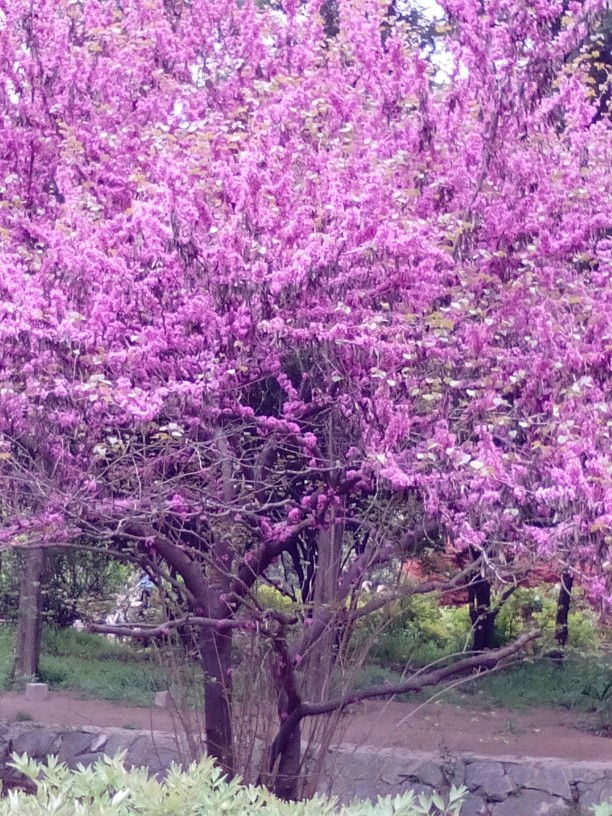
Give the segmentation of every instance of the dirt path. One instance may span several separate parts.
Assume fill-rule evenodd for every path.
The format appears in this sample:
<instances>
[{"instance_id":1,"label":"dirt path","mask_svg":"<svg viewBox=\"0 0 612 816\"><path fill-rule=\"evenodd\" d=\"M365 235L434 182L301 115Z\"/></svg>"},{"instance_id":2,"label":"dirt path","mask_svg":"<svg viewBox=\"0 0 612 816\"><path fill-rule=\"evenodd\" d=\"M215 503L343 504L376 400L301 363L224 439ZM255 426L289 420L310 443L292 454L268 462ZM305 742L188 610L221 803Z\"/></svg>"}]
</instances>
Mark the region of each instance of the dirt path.
<instances>
[{"instance_id":1,"label":"dirt path","mask_svg":"<svg viewBox=\"0 0 612 816\"><path fill-rule=\"evenodd\" d=\"M348 722L344 739L348 742L426 751L498 756L556 757L577 760L612 760L612 739L596 735L586 730L586 717L572 712L549 709L534 709L524 712L502 709L473 709L469 707L438 703L422 706L406 703L373 701Z\"/></svg>"},{"instance_id":2,"label":"dirt path","mask_svg":"<svg viewBox=\"0 0 612 816\"><path fill-rule=\"evenodd\" d=\"M485 755L552 757L579 760L612 760L612 739L594 735L585 730L586 716L570 712L547 709L533 709L527 712L498 709L481 709L437 703L420 706L408 703L372 701L358 707L342 719L338 735L339 741L423 751L458 752ZM156 708L138 708L101 700L85 699L69 692L52 692L46 703L28 703L21 694L9 692L0 695L0 721L30 721L38 723L77 726L116 727L174 732L181 729L169 710Z\"/></svg>"}]
</instances>

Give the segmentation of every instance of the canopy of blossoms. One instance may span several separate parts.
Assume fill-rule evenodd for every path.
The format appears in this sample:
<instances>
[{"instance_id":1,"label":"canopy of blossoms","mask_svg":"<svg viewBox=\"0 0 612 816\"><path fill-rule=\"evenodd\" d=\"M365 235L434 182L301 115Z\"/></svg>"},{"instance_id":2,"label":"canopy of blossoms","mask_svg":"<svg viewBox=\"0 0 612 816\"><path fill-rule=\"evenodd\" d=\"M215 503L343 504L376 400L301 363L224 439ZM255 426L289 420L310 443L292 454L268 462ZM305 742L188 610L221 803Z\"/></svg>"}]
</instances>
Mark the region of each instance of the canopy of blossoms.
<instances>
[{"instance_id":1,"label":"canopy of blossoms","mask_svg":"<svg viewBox=\"0 0 612 816\"><path fill-rule=\"evenodd\" d=\"M236 527L265 543L280 541L304 524L323 528L378 483L417 499L424 514L447 527L458 546L556 560L582 572L594 601L610 605L611 485L612 144L608 119L593 120L596 102L585 68L570 59L604 2L571 3L564 17L558 0L446 0L443 72L424 58L401 23L390 26L387 6L375 0L340 0L338 36L326 39L319 3L288 0L280 11L234 0L126 0L120 4L98 0L0 0L0 473L4 544L21 539L56 541L132 519L205 517L226 512ZM258 494L254 473L272 444L277 458L263 473L276 482ZM299 489L282 489L286 456L299 477Z\"/></svg>"}]
</instances>

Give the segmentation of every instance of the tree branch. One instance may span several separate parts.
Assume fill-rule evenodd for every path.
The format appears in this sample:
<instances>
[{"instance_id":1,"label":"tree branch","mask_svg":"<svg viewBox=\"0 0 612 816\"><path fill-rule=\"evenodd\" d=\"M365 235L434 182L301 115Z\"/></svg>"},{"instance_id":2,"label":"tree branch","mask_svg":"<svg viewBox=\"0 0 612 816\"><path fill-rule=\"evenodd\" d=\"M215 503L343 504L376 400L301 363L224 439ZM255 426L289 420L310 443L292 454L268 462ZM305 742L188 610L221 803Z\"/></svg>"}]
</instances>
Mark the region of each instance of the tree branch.
<instances>
[{"instance_id":1,"label":"tree branch","mask_svg":"<svg viewBox=\"0 0 612 816\"><path fill-rule=\"evenodd\" d=\"M438 685L445 680L477 668L494 669L499 663L520 651L530 642L541 636L541 630L534 630L521 636L508 646L501 649L472 655L442 668L415 675L409 679L395 684L371 686L318 704L302 703L297 706L280 728L275 741L277 753L281 753L293 730L303 718L331 713L358 702L376 697L389 697L404 693L419 691L425 687Z\"/></svg>"},{"instance_id":2,"label":"tree branch","mask_svg":"<svg viewBox=\"0 0 612 816\"><path fill-rule=\"evenodd\" d=\"M180 618L160 624L96 624L92 623L87 625L87 630L94 633L111 634L123 637L129 637L137 639L144 639L167 634L172 629L178 628L182 625L211 626L219 630L228 629L249 629L251 625L249 621L230 619L219 619L207 617L185 615Z\"/></svg>"}]
</instances>

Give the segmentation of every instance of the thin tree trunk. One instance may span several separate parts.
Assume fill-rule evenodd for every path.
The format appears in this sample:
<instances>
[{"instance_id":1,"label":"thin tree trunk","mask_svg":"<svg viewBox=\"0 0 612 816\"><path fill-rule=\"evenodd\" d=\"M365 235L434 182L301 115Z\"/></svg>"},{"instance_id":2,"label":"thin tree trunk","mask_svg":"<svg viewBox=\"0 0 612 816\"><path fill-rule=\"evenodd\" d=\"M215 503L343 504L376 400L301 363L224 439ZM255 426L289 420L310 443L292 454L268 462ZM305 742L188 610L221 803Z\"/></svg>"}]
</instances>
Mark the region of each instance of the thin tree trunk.
<instances>
[{"instance_id":1,"label":"thin tree trunk","mask_svg":"<svg viewBox=\"0 0 612 816\"><path fill-rule=\"evenodd\" d=\"M472 649L476 652L494 648L495 632L495 617L491 608L491 584L486 578L478 578L469 588L469 595L470 617L473 629L473 642Z\"/></svg>"},{"instance_id":2,"label":"thin tree trunk","mask_svg":"<svg viewBox=\"0 0 612 816\"><path fill-rule=\"evenodd\" d=\"M214 758L230 779L234 773L234 763L231 713L232 709L232 680L231 676L232 660L231 652L232 642L231 629L217 630L211 627L203 627L200 636L201 663L204 676L204 709L206 738L208 754Z\"/></svg>"},{"instance_id":3,"label":"thin tree trunk","mask_svg":"<svg viewBox=\"0 0 612 816\"><path fill-rule=\"evenodd\" d=\"M574 579L572 573L568 570L562 574L557 606L555 633L555 638L559 646L560 650L564 649L567 643L569 633L568 618L571 601L571 593Z\"/></svg>"},{"instance_id":4,"label":"thin tree trunk","mask_svg":"<svg viewBox=\"0 0 612 816\"><path fill-rule=\"evenodd\" d=\"M25 550L25 558L22 570L20 584L20 593L16 642L16 651L13 669L13 681L18 683L36 678L38 673L42 627L42 583L45 560L45 551L41 548Z\"/></svg>"},{"instance_id":5,"label":"thin tree trunk","mask_svg":"<svg viewBox=\"0 0 612 816\"><path fill-rule=\"evenodd\" d=\"M340 29L339 10L337 0L324 0L320 8L320 12L323 20L325 37L328 39L334 39L338 34Z\"/></svg>"},{"instance_id":6,"label":"thin tree trunk","mask_svg":"<svg viewBox=\"0 0 612 816\"><path fill-rule=\"evenodd\" d=\"M297 801L301 776L301 720L296 715L301 704L301 700L296 682L295 665L288 649L284 634L280 634L274 641L276 656L273 666L273 675L278 697L278 713L280 725L279 732L272 745L269 768L270 778L273 782L275 795L286 801ZM283 726L289 721L295 721L294 729L283 731Z\"/></svg>"},{"instance_id":7,"label":"thin tree trunk","mask_svg":"<svg viewBox=\"0 0 612 816\"><path fill-rule=\"evenodd\" d=\"M318 549L318 556L313 595L313 618L326 609L333 608L337 596L342 556L342 540L344 529L342 524L334 523L332 510L332 520L328 529L320 530L317 537ZM336 621L332 620L328 628L311 647L306 657L305 673L305 695L309 702L321 702L330 691L331 675L335 658L336 628Z\"/></svg>"},{"instance_id":8,"label":"thin tree trunk","mask_svg":"<svg viewBox=\"0 0 612 816\"><path fill-rule=\"evenodd\" d=\"M301 723L299 719L294 727L281 744L275 740L273 746L270 771L274 772L274 767L278 755L278 764L274 780L274 793L281 799L288 801L297 801L301 776ZM300 704L300 700L295 684L295 677L292 666L285 663L284 668L284 677L278 679L280 685L279 692L278 712L281 724L291 717ZM288 661L288 655L285 650L284 659Z\"/></svg>"},{"instance_id":9,"label":"thin tree trunk","mask_svg":"<svg viewBox=\"0 0 612 816\"><path fill-rule=\"evenodd\" d=\"M301 777L301 725L299 721L289 736L280 756L274 791L279 798L288 801L298 801L298 787Z\"/></svg>"},{"instance_id":10,"label":"thin tree trunk","mask_svg":"<svg viewBox=\"0 0 612 816\"><path fill-rule=\"evenodd\" d=\"M235 770L232 715L232 628L203 627L200 636L200 650L204 681L204 708L207 751L217 762L229 778L233 777ZM228 539L220 537L211 548L212 561L207 590L201 604L202 608L208 608L211 616L220 620L231 617L232 610L225 600L231 588L231 568L234 551ZM235 489L232 471L232 458L225 437L216 431L215 438L221 458L221 478L223 497L229 507L235 498Z\"/></svg>"}]
</instances>

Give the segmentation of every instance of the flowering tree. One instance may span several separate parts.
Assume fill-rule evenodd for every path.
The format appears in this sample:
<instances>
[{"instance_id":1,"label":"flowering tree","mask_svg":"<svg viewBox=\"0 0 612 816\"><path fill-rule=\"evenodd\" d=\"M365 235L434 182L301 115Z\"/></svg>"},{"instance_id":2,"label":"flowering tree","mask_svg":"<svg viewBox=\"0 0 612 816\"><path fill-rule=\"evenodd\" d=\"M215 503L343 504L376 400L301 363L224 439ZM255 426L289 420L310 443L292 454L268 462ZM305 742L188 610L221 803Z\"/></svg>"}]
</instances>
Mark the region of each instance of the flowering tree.
<instances>
[{"instance_id":1,"label":"flowering tree","mask_svg":"<svg viewBox=\"0 0 612 816\"><path fill-rule=\"evenodd\" d=\"M256 628L272 643L280 725L270 762L279 772L278 792L294 796L302 718L345 706L355 695L335 697L325 683L336 633L400 595L460 585L475 575L508 581L514 564L541 557L577 574L602 610L610 607L610 276L612 244L609 123L590 92L588 68L568 61L601 7L597 1L571 5L559 25L560 3L446 1L444 47L437 63L424 60L403 22L372 0L340 0L332 32L317 3L285 3L281 12L226 0L95 2L0 0L1 106L0 157L0 468L4 546L103 546L147 569L190 611L189 624L198 625L209 751L232 771L232 633ZM464 572L390 590L360 606L357 601L362 580L416 541L413 528L435 522L470 556ZM295 601L290 613L262 608L256 589L265 578ZM425 684L501 657L478 654L426 676ZM319 678L304 687L299 671L305 666Z\"/></svg>"}]
</instances>

